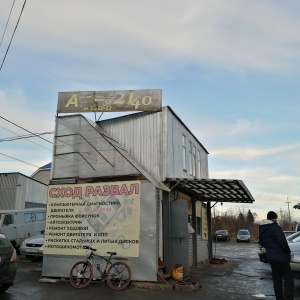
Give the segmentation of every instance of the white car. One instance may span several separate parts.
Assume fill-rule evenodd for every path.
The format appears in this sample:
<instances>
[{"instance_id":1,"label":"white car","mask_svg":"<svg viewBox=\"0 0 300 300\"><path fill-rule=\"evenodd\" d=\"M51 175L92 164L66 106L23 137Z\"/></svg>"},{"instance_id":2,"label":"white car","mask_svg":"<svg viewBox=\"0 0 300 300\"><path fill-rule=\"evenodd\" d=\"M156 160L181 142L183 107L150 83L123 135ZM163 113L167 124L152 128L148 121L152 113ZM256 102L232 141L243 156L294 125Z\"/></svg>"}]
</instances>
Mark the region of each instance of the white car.
<instances>
[{"instance_id":1,"label":"white car","mask_svg":"<svg viewBox=\"0 0 300 300\"><path fill-rule=\"evenodd\" d=\"M239 242L248 242L249 244L251 237L249 231L246 229L240 229L237 234L236 241Z\"/></svg>"},{"instance_id":2,"label":"white car","mask_svg":"<svg viewBox=\"0 0 300 300\"><path fill-rule=\"evenodd\" d=\"M33 258L39 256L43 256L44 236L44 234L40 234L28 238L23 241L19 249L20 253L28 258Z\"/></svg>"},{"instance_id":3,"label":"white car","mask_svg":"<svg viewBox=\"0 0 300 300\"><path fill-rule=\"evenodd\" d=\"M289 243L289 246L291 250L291 260L290 265L292 270L298 272L300 272L300 242L297 242L293 243Z\"/></svg>"},{"instance_id":4,"label":"white car","mask_svg":"<svg viewBox=\"0 0 300 300\"><path fill-rule=\"evenodd\" d=\"M288 243L292 243L299 242L300 240L300 232L296 232L292 234L288 236L287 235L287 239Z\"/></svg>"},{"instance_id":5,"label":"white car","mask_svg":"<svg viewBox=\"0 0 300 300\"><path fill-rule=\"evenodd\" d=\"M285 233L288 233L285 231L284 230L285 235L292 253L291 254L291 268L296 271L300 270L300 232L293 232L293 234L288 235ZM260 247L259 252L258 250L258 255L261 262L266 262L265 253L266 252L264 247ZM292 232L288 232L289 233L291 233ZM292 261L295 260L295 262ZM299 247L299 251L298 249Z\"/></svg>"},{"instance_id":6,"label":"white car","mask_svg":"<svg viewBox=\"0 0 300 300\"><path fill-rule=\"evenodd\" d=\"M289 248L290 246L291 254L291 259L290 263L291 269L295 272L300 273L300 232L295 233L287 237ZM264 259L265 248L261 247L258 253L260 261L265 262L266 262Z\"/></svg>"}]
</instances>

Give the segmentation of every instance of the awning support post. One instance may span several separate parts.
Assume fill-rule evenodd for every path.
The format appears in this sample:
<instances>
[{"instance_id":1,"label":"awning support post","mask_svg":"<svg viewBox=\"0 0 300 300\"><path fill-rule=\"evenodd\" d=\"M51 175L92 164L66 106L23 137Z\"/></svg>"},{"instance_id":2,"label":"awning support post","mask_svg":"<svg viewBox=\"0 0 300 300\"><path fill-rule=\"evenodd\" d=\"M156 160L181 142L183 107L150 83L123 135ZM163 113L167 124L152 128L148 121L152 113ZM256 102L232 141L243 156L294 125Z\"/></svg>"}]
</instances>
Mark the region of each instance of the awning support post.
<instances>
[{"instance_id":1,"label":"awning support post","mask_svg":"<svg viewBox=\"0 0 300 300\"><path fill-rule=\"evenodd\" d=\"M208 233L208 255L210 261L213 257L212 240L212 225L211 208L211 203L209 200L207 203L207 215Z\"/></svg>"}]
</instances>

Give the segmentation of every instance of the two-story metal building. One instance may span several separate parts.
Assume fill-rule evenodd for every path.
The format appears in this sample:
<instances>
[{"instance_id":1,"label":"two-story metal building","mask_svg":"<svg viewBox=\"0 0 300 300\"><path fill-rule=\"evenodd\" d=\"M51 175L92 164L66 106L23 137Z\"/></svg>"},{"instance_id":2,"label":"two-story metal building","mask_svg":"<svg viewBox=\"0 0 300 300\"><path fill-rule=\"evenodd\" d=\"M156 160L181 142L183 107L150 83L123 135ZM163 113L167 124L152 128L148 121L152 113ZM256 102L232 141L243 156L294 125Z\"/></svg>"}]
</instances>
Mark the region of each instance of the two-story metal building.
<instances>
[{"instance_id":1,"label":"two-story metal building","mask_svg":"<svg viewBox=\"0 0 300 300\"><path fill-rule=\"evenodd\" d=\"M52 277L68 277L70 268L85 253L81 245L88 244L93 245L102 255L107 251L116 251L119 255L128 257L133 274L133 280L146 281L155 281L163 279L166 269L170 269L178 263L184 266L184 275L189 275L189 267L212 257L211 230L211 208L213 203L220 202L253 203L254 199L241 180L228 180L208 179L208 152L205 148L170 107L163 107L160 111L142 112L102 121L93 122L79 114L57 116L56 123L50 185L48 192L47 225L45 235L43 276ZM159 265L161 261L168 267L162 271Z\"/></svg>"}]
</instances>

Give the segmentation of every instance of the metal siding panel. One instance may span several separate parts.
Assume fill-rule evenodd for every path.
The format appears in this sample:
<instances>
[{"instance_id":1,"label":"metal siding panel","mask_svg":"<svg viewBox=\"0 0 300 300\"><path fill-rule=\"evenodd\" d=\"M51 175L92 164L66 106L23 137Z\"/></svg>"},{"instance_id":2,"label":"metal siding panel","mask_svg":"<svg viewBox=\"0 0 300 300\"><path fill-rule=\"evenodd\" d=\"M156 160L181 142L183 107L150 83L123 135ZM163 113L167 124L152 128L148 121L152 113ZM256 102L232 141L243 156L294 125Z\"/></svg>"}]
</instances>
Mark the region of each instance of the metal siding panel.
<instances>
[{"instance_id":1,"label":"metal siding panel","mask_svg":"<svg viewBox=\"0 0 300 300\"><path fill-rule=\"evenodd\" d=\"M168 108L164 107L162 111L150 114L133 114L122 117L99 122L100 126L102 127L115 139L140 163L144 166L147 171L159 181L164 181L166 177L193 178L188 172L184 172L182 162L182 150L181 137L183 133L187 138L187 142L191 141L201 153L201 178L208 178L208 165L207 152L198 141Z\"/></svg>"},{"instance_id":2,"label":"metal siding panel","mask_svg":"<svg viewBox=\"0 0 300 300\"><path fill-rule=\"evenodd\" d=\"M2 173L0 176L0 209L24 209L26 201L29 202L47 204L47 186L28 177L19 173Z\"/></svg>"},{"instance_id":3,"label":"metal siding panel","mask_svg":"<svg viewBox=\"0 0 300 300\"><path fill-rule=\"evenodd\" d=\"M161 116L162 112L155 113L142 115L138 114L129 115L119 118L102 121L99 123L111 137L118 141L120 145L126 149L130 155L140 163L145 168L147 172L154 176L157 180L162 181L163 179L161 172L162 166L162 159L161 155L162 151L162 135Z\"/></svg>"},{"instance_id":4,"label":"metal siding panel","mask_svg":"<svg viewBox=\"0 0 300 300\"><path fill-rule=\"evenodd\" d=\"M180 123L176 117L168 110L167 133L168 138L167 142L168 146L167 165L166 177L173 178L171 177L184 178L193 178L193 176L189 174L189 169L186 173L183 169L182 158L182 134L186 135L186 150L188 156L188 143L190 140L195 147L196 145L196 151L199 150L201 155L201 178L208 178L208 165L207 154L201 145L185 127L184 125Z\"/></svg>"},{"instance_id":5,"label":"metal siding panel","mask_svg":"<svg viewBox=\"0 0 300 300\"><path fill-rule=\"evenodd\" d=\"M32 175L31 178L47 185L48 185L50 181L50 178L51 170L49 169L45 170L38 170L33 177Z\"/></svg>"},{"instance_id":6,"label":"metal siding panel","mask_svg":"<svg viewBox=\"0 0 300 300\"><path fill-rule=\"evenodd\" d=\"M32 202L42 204L47 204L48 190L48 186L46 185L31 179L19 173L17 186L16 201L16 209L24 209L25 207L25 202Z\"/></svg>"},{"instance_id":7,"label":"metal siding panel","mask_svg":"<svg viewBox=\"0 0 300 300\"><path fill-rule=\"evenodd\" d=\"M1 174L0 175L0 208L1 210L6 209L15 209L15 202L17 185L18 173L3 173Z\"/></svg>"}]
</instances>

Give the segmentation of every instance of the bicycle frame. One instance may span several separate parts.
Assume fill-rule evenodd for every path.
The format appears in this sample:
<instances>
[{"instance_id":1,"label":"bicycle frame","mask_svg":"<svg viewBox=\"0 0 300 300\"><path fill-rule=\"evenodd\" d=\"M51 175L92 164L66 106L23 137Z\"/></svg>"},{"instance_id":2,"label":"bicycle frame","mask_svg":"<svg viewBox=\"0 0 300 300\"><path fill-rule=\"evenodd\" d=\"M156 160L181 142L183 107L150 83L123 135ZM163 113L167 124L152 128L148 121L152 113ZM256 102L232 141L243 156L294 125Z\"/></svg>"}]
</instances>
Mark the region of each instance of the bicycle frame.
<instances>
[{"instance_id":1,"label":"bicycle frame","mask_svg":"<svg viewBox=\"0 0 300 300\"><path fill-rule=\"evenodd\" d=\"M121 260L123 258L113 257L118 253L114 252L106 252L110 255L107 257L93 253L97 250L87 246L83 246L83 249L89 249L90 251L87 257L83 260L77 261L73 266L70 271L70 281L73 286L77 288L83 288L89 285L92 280L101 279L101 281L105 281L109 287L115 290L122 290L130 284L131 280L131 269L126 263L118 261L112 261L112 259ZM97 257L105 261L104 263L105 267L101 269L101 264L98 264ZM99 275L97 276L94 275L95 271L94 269L98 271Z\"/></svg>"},{"instance_id":2,"label":"bicycle frame","mask_svg":"<svg viewBox=\"0 0 300 300\"><path fill-rule=\"evenodd\" d=\"M110 258L107 258L103 256L96 254L92 251L91 252L88 257L87 256L86 262L91 262L98 271L100 275L100 276L97 277L97 279L99 278L103 280L106 276L106 273L108 266L112 265L112 264L111 260L114 254L112 252L109 257ZM100 264L97 264L95 258L95 257L99 257L101 259L106 261L106 263L105 267L102 272Z\"/></svg>"}]
</instances>

